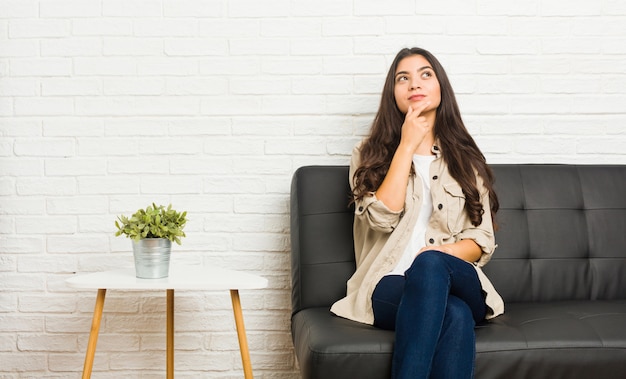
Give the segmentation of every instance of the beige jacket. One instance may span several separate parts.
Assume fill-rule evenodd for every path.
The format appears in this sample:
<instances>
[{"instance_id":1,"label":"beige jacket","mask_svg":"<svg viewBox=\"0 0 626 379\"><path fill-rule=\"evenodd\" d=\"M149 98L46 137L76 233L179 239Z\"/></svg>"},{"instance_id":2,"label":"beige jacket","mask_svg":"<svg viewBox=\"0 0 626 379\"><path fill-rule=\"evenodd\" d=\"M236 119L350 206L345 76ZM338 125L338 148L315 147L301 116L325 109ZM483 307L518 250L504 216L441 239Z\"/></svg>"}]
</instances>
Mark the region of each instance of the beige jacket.
<instances>
[{"instance_id":1,"label":"beige jacket","mask_svg":"<svg viewBox=\"0 0 626 379\"><path fill-rule=\"evenodd\" d=\"M371 300L372 293L379 280L393 269L401 257L410 239L424 195L419 176L413 174L409 179L404 210L397 212L389 210L373 193L356 202L355 207L355 217L353 229L356 265L356 271L347 283L347 295L332 305L331 312L342 317L371 325L374 321ZM437 158L430 165L430 180L433 211L426 233L426 246L453 243L463 239L472 239L482 248L482 256L478 261L472 264L478 274L488 307L487 318L492 318L504 312L504 304L502 299L481 269L490 259L496 247L489 202L489 196L478 176L478 180L484 211L482 224L477 227L472 225L464 209L465 198L460 186L451 176L441 155L439 147L435 145L432 149ZM360 164L360 143L353 150L350 168L350 181L353 188L353 174Z\"/></svg>"}]
</instances>

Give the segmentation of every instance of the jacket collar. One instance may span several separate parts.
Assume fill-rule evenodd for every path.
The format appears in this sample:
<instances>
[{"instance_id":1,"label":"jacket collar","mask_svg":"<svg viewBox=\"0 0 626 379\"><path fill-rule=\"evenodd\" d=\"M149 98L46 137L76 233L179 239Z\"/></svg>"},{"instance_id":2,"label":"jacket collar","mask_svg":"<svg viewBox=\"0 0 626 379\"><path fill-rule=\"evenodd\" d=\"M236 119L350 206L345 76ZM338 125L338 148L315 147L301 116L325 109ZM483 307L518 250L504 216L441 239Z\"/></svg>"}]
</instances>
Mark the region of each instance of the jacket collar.
<instances>
[{"instance_id":1,"label":"jacket collar","mask_svg":"<svg viewBox=\"0 0 626 379\"><path fill-rule=\"evenodd\" d=\"M441 152L440 143L439 139L436 139L432 147L431 148L431 152L436 155L436 158L441 158Z\"/></svg>"}]
</instances>

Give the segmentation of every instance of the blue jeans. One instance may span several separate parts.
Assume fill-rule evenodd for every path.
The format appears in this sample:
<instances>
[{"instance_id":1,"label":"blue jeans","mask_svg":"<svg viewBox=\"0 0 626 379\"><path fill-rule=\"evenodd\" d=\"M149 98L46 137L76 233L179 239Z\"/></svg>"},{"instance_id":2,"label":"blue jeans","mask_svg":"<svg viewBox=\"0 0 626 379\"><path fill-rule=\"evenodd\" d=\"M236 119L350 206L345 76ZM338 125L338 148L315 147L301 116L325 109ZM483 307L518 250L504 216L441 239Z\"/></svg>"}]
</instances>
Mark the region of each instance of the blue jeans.
<instances>
[{"instance_id":1,"label":"blue jeans","mask_svg":"<svg viewBox=\"0 0 626 379\"><path fill-rule=\"evenodd\" d=\"M457 379L473 377L475 354L475 342L474 325L485 318L486 307L477 273L470 264L458 258L438 251L430 250L419 254L404 276L392 275L383 277L376 287L372 296L375 326L396 331L392 368L392 379L444 378Z\"/></svg>"}]
</instances>

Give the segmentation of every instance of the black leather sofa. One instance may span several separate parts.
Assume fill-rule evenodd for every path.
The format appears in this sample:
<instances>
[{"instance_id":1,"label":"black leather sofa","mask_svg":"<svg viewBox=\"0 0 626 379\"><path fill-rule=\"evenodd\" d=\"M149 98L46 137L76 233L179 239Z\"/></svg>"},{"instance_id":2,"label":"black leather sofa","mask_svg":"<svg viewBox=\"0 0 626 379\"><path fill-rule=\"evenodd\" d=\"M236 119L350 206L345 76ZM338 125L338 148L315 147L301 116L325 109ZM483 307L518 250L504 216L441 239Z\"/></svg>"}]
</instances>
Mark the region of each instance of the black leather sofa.
<instances>
[{"instance_id":1,"label":"black leather sofa","mask_svg":"<svg viewBox=\"0 0 626 379\"><path fill-rule=\"evenodd\" d=\"M505 314L477 326L476 378L527 379L626 378L626 165L509 165L492 165L501 206L497 216L499 227L495 237L499 246L485 271L505 300ZM330 305L345 294L346 282L355 269L352 234L353 209L349 207L348 166L307 166L297 170L293 176L291 190L292 338L303 379L381 379L389 377L394 333L333 316L329 311Z\"/></svg>"}]
</instances>

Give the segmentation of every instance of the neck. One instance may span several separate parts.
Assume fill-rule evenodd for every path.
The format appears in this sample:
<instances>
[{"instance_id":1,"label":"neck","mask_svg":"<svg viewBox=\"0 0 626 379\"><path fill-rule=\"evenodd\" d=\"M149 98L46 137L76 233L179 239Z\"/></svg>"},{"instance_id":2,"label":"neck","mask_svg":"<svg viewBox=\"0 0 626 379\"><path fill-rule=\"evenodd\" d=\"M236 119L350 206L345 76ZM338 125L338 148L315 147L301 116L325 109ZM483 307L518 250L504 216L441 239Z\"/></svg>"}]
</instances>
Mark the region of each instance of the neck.
<instances>
[{"instance_id":1,"label":"neck","mask_svg":"<svg viewBox=\"0 0 626 379\"><path fill-rule=\"evenodd\" d=\"M434 132L431 131L428 135L425 136L423 140L418 146L414 152L414 154L419 155L433 155L432 149L432 145L433 147L435 141Z\"/></svg>"}]
</instances>

